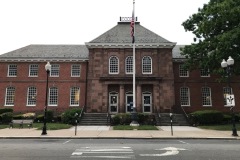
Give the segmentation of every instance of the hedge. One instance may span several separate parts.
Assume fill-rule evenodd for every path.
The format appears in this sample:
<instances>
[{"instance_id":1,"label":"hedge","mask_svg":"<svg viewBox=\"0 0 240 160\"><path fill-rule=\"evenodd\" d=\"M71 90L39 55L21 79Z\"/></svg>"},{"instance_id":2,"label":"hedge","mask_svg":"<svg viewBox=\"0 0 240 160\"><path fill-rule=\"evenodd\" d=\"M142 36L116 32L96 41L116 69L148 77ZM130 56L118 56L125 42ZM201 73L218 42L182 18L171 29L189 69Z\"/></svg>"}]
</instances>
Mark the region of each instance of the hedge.
<instances>
[{"instance_id":1,"label":"hedge","mask_svg":"<svg viewBox=\"0 0 240 160\"><path fill-rule=\"evenodd\" d=\"M11 122L13 115L13 113L11 112L6 112L1 114L0 115L0 119L1 123L6 124Z\"/></svg>"},{"instance_id":2,"label":"hedge","mask_svg":"<svg viewBox=\"0 0 240 160\"><path fill-rule=\"evenodd\" d=\"M0 114L8 112L13 112L13 109L11 108L1 108L0 110Z\"/></svg>"},{"instance_id":3,"label":"hedge","mask_svg":"<svg viewBox=\"0 0 240 160\"><path fill-rule=\"evenodd\" d=\"M190 117L190 120L193 125L204 124L221 124L223 122L224 116L222 112L214 110L201 110L203 111L198 111L191 113L189 117Z\"/></svg>"},{"instance_id":4,"label":"hedge","mask_svg":"<svg viewBox=\"0 0 240 160\"><path fill-rule=\"evenodd\" d=\"M77 121L78 119L79 121L79 116L81 112L81 109L79 108L72 108L74 109L70 109L64 112L61 117L63 123L70 124L74 125L76 123L76 119L75 114L78 113Z\"/></svg>"}]
</instances>

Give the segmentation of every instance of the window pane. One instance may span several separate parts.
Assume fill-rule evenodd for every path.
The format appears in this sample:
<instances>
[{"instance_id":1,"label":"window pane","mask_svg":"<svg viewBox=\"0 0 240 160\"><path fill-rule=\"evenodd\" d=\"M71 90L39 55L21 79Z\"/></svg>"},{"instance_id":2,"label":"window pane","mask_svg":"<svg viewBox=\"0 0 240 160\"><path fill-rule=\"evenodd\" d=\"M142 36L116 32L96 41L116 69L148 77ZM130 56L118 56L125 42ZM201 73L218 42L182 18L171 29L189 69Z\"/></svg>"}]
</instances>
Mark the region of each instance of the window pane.
<instances>
[{"instance_id":1,"label":"window pane","mask_svg":"<svg viewBox=\"0 0 240 160\"><path fill-rule=\"evenodd\" d=\"M17 75L17 65L15 64L12 64L8 65L8 76L9 76L12 77L10 76L16 77Z\"/></svg>"},{"instance_id":2,"label":"window pane","mask_svg":"<svg viewBox=\"0 0 240 160\"><path fill-rule=\"evenodd\" d=\"M36 104L36 99L37 91L36 87L30 87L28 88L28 92L27 105L30 106L35 106Z\"/></svg>"},{"instance_id":3,"label":"window pane","mask_svg":"<svg viewBox=\"0 0 240 160\"><path fill-rule=\"evenodd\" d=\"M29 67L29 76L37 77L38 75L38 65L36 64L31 64Z\"/></svg>"},{"instance_id":4,"label":"window pane","mask_svg":"<svg viewBox=\"0 0 240 160\"><path fill-rule=\"evenodd\" d=\"M60 68L58 64L52 64L51 66L51 70L50 74L51 72L51 77L59 77L59 68Z\"/></svg>"},{"instance_id":5,"label":"window pane","mask_svg":"<svg viewBox=\"0 0 240 160\"><path fill-rule=\"evenodd\" d=\"M13 87L8 87L6 90L5 101L5 105L8 106L14 106L15 92L15 88Z\"/></svg>"},{"instance_id":6,"label":"window pane","mask_svg":"<svg viewBox=\"0 0 240 160\"><path fill-rule=\"evenodd\" d=\"M223 90L224 101L224 105L227 105L226 96L232 94L232 88L228 87L224 87Z\"/></svg>"},{"instance_id":7,"label":"window pane","mask_svg":"<svg viewBox=\"0 0 240 160\"><path fill-rule=\"evenodd\" d=\"M110 57L109 61L109 65L110 69L109 67L109 73L112 74L117 74L118 72L118 58L114 56L115 57Z\"/></svg>"},{"instance_id":8,"label":"window pane","mask_svg":"<svg viewBox=\"0 0 240 160\"><path fill-rule=\"evenodd\" d=\"M188 70L184 69L183 65L179 65L179 76L182 77L188 77L189 75L189 74Z\"/></svg>"},{"instance_id":9,"label":"window pane","mask_svg":"<svg viewBox=\"0 0 240 160\"><path fill-rule=\"evenodd\" d=\"M127 74L132 74L133 72L133 56L128 56L126 59L125 66L125 70Z\"/></svg>"},{"instance_id":10,"label":"window pane","mask_svg":"<svg viewBox=\"0 0 240 160\"><path fill-rule=\"evenodd\" d=\"M54 106L56 106L58 103L58 89L55 87L51 88L50 87L49 94L49 103L47 104Z\"/></svg>"},{"instance_id":11,"label":"window pane","mask_svg":"<svg viewBox=\"0 0 240 160\"><path fill-rule=\"evenodd\" d=\"M142 72L146 74L147 72L147 74L151 74L152 72L152 61L151 57L147 56L148 57L143 57L142 62Z\"/></svg>"},{"instance_id":12,"label":"window pane","mask_svg":"<svg viewBox=\"0 0 240 160\"><path fill-rule=\"evenodd\" d=\"M73 66L72 64L71 75L73 77L80 77L80 64L74 64Z\"/></svg>"},{"instance_id":13,"label":"window pane","mask_svg":"<svg viewBox=\"0 0 240 160\"><path fill-rule=\"evenodd\" d=\"M203 87L202 90L202 102L203 106L211 106L212 105L211 98L211 91L209 87Z\"/></svg>"},{"instance_id":14,"label":"window pane","mask_svg":"<svg viewBox=\"0 0 240 160\"><path fill-rule=\"evenodd\" d=\"M180 88L180 96L181 106L189 106L190 104L190 103L189 88L185 87L181 87L183 88Z\"/></svg>"},{"instance_id":15,"label":"window pane","mask_svg":"<svg viewBox=\"0 0 240 160\"><path fill-rule=\"evenodd\" d=\"M207 69L201 69L200 73L201 77L210 77L209 70Z\"/></svg>"},{"instance_id":16,"label":"window pane","mask_svg":"<svg viewBox=\"0 0 240 160\"><path fill-rule=\"evenodd\" d=\"M70 100L70 105L73 106L78 106L79 104L80 92L80 88L78 87L72 87L70 93L71 91Z\"/></svg>"}]
</instances>

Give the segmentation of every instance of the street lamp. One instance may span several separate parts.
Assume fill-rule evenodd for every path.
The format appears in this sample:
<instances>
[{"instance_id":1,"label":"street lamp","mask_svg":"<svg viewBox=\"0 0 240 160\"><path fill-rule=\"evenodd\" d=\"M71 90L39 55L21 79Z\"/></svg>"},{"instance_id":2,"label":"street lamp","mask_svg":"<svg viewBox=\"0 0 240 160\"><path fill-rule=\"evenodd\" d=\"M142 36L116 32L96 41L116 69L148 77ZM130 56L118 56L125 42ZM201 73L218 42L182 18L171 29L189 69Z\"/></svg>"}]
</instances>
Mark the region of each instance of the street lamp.
<instances>
[{"instance_id":1,"label":"street lamp","mask_svg":"<svg viewBox=\"0 0 240 160\"><path fill-rule=\"evenodd\" d=\"M228 88L230 93L230 95L232 95L232 91L230 85L230 78L232 70L234 64L234 60L230 55L227 61L225 61L225 60L224 58L222 62L221 63L221 67L224 68L227 74L228 82L227 80L228 84ZM235 119L234 106L232 106L230 110L232 111L232 126L233 124L232 131L232 136L238 136L236 127L235 123Z\"/></svg>"},{"instance_id":2,"label":"street lamp","mask_svg":"<svg viewBox=\"0 0 240 160\"><path fill-rule=\"evenodd\" d=\"M47 133L47 128L46 124L47 118L47 111L48 101L47 103L48 99L48 82L49 74L51 70L51 65L48 61L47 64L46 63L45 68L47 75L46 90L45 106L44 111L44 123L42 131L42 135L46 135Z\"/></svg>"}]
</instances>

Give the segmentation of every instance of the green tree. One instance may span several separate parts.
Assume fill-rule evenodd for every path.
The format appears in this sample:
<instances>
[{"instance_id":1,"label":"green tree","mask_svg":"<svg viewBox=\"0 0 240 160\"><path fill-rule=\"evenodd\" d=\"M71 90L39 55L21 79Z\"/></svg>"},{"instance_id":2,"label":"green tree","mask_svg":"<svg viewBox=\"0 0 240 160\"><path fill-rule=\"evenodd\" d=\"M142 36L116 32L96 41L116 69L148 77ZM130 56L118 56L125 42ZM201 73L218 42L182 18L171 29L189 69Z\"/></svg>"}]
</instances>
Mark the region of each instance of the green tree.
<instances>
[{"instance_id":1,"label":"green tree","mask_svg":"<svg viewBox=\"0 0 240 160\"><path fill-rule=\"evenodd\" d=\"M195 35L194 42L190 45L185 47L181 52L187 59L185 65L185 67L191 70L200 68L209 69L211 73L224 74L223 69L221 69L221 63L222 59L228 59L229 55L235 60L234 69L235 74L239 75L240 71L240 0L210 0L208 4L204 4L203 8L198 9L198 13L196 13L189 17L186 21L182 23L186 31L190 31Z\"/></svg>"}]
</instances>

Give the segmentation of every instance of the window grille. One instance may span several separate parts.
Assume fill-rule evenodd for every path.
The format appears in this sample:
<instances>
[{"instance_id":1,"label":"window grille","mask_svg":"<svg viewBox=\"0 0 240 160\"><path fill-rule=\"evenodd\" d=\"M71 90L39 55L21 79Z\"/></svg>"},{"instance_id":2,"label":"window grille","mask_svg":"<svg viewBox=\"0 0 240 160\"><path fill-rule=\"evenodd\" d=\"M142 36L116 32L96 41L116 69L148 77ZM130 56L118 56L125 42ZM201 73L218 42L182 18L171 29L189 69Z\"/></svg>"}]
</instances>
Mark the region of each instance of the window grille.
<instances>
[{"instance_id":1,"label":"window grille","mask_svg":"<svg viewBox=\"0 0 240 160\"><path fill-rule=\"evenodd\" d=\"M208 87L203 87L202 90L202 105L205 106L212 106L211 93L211 89Z\"/></svg>"},{"instance_id":2,"label":"window grille","mask_svg":"<svg viewBox=\"0 0 240 160\"><path fill-rule=\"evenodd\" d=\"M109 73L112 74L118 74L119 72L119 66L118 68L119 64L119 61L117 57L116 56L112 56L111 58L110 56L109 63Z\"/></svg>"},{"instance_id":3,"label":"window grille","mask_svg":"<svg viewBox=\"0 0 240 160\"><path fill-rule=\"evenodd\" d=\"M6 89L5 102L5 106L14 106L15 92L15 87L7 87Z\"/></svg>"},{"instance_id":4,"label":"window grille","mask_svg":"<svg viewBox=\"0 0 240 160\"><path fill-rule=\"evenodd\" d=\"M189 88L187 87L184 87L180 88L180 98L181 106L190 106L190 97Z\"/></svg>"},{"instance_id":5,"label":"window grille","mask_svg":"<svg viewBox=\"0 0 240 160\"><path fill-rule=\"evenodd\" d=\"M152 60L150 56L145 56L144 58L143 56L142 63L142 73L145 74L151 74L152 72Z\"/></svg>"}]
</instances>

